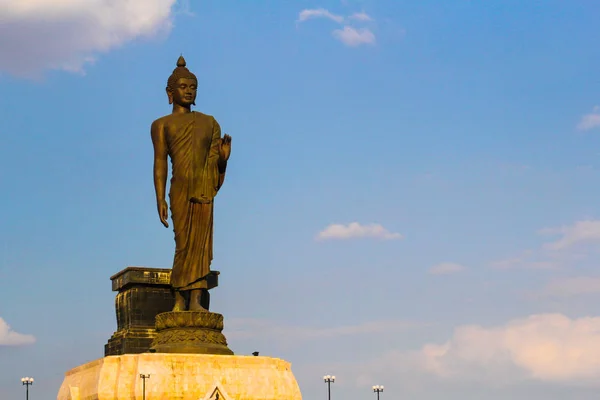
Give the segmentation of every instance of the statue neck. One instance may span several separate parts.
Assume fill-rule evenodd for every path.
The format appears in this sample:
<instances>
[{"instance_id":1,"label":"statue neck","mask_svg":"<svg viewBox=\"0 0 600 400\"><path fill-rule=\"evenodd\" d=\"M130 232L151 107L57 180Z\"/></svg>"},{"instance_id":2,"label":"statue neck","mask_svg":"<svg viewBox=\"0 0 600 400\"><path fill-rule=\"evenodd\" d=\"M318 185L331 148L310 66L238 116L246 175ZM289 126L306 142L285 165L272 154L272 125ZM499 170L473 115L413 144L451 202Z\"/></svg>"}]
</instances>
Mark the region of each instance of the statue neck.
<instances>
[{"instance_id":1,"label":"statue neck","mask_svg":"<svg viewBox=\"0 0 600 400\"><path fill-rule=\"evenodd\" d=\"M188 106L188 107L174 103L173 106L172 114L179 114L190 113L191 111L191 107Z\"/></svg>"}]
</instances>

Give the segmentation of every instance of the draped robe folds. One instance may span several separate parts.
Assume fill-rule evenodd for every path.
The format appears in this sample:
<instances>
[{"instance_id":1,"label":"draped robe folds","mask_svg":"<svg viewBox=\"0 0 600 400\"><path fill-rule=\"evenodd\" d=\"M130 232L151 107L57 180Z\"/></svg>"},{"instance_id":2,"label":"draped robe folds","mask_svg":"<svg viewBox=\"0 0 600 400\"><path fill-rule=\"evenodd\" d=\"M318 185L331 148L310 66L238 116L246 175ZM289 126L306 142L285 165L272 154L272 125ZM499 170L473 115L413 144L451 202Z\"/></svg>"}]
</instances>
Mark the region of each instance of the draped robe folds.
<instances>
[{"instance_id":1,"label":"draped robe folds","mask_svg":"<svg viewBox=\"0 0 600 400\"><path fill-rule=\"evenodd\" d=\"M172 176L169 197L176 246L171 278L171 285L176 290L202 289L207 287L206 277L209 273L213 254L213 201L224 179L224 171L221 175L218 170L219 146L221 135L220 126L213 117L197 112L177 116L176 124L177 130L169 132L166 136L168 149L172 165Z\"/></svg>"}]
</instances>

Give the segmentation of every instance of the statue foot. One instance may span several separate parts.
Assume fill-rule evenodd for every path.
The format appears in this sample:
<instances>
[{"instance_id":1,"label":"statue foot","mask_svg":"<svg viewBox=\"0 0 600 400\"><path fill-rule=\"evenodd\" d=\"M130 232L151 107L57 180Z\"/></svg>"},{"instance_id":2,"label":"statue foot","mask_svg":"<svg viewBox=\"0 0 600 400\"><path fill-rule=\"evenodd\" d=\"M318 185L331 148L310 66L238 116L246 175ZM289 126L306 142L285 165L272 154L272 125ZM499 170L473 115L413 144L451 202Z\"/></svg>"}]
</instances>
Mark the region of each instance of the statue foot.
<instances>
[{"instance_id":1,"label":"statue foot","mask_svg":"<svg viewBox=\"0 0 600 400\"><path fill-rule=\"evenodd\" d=\"M181 293L177 291L175 294L175 304L172 311L174 312L185 311L186 307L185 308L186 303L185 299Z\"/></svg>"},{"instance_id":2,"label":"statue foot","mask_svg":"<svg viewBox=\"0 0 600 400\"><path fill-rule=\"evenodd\" d=\"M189 305L189 310L192 311L207 311L207 309L203 307L201 303L202 297L202 293L203 291L199 289L196 289L191 291L191 293Z\"/></svg>"}]
</instances>

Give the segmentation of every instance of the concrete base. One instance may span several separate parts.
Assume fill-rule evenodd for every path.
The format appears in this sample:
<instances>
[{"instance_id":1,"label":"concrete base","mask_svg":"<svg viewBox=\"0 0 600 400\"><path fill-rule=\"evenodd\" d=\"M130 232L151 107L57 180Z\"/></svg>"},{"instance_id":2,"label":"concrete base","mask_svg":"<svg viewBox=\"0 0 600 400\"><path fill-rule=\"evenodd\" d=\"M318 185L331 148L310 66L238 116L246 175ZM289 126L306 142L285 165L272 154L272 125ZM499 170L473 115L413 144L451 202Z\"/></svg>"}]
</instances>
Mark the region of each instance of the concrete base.
<instances>
[{"instance_id":1,"label":"concrete base","mask_svg":"<svg viewBox=\"0 0 600 400\"><path fill-rule=\"evenodd\" d=\"M105 357L80 366L68 371L57 396L57 400L143 400L143 381L139 374L151 375L145 382L145 400L302 400L299 387L292 372L290 363L280 359L266 357L189 354L142 353Z\"/></svg>"}]
</instances>

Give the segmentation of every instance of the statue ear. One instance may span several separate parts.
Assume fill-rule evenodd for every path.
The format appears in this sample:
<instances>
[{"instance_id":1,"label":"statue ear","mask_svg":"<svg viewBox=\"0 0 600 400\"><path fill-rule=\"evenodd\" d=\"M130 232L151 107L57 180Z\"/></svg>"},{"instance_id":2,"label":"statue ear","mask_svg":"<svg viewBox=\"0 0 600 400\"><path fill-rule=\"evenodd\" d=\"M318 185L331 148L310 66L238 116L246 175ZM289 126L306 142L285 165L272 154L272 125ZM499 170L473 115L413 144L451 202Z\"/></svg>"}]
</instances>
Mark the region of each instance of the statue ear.
<instances>
[{"instance_id":1,"label":"statue ear","mask_svg":"<svg viewBox=\"0 0 600 400\"><path fill-rule=\"evenodd\" d=\"M168 97L169 103L169 104L173 104L173 97L172 92L167 86L166 91Z\"/></svg>"}]
</instances>

